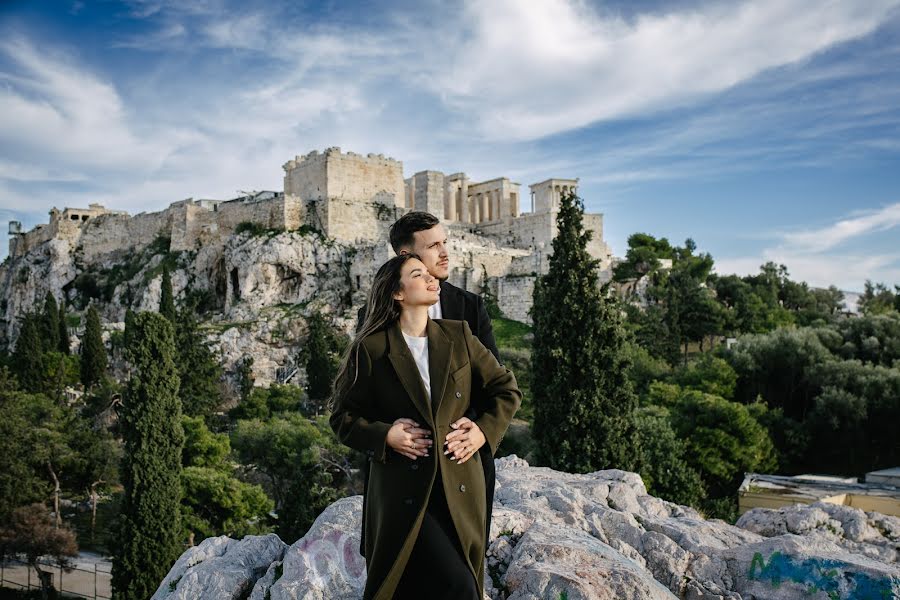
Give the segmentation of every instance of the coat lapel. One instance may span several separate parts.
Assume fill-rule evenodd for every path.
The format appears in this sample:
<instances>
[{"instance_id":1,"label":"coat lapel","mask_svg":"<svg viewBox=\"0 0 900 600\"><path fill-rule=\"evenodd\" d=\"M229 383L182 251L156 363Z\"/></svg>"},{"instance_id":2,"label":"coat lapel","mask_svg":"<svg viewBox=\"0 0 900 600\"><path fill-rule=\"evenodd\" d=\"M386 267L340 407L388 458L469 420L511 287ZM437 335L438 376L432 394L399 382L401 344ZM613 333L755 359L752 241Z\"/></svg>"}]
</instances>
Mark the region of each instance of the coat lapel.
<instances>
[{"instance_id":1,"label":"coat lapel","mask_svg":"<svg viewBox=\"0 0 900 600\"><path fill-rule=\"evenodd\" d=\"M389 348L388 357L404 388L415 406L425 420L434 428L433 417L425 392L423 383L414 359L401 333L399 323L396 323L387 329Z\"/></svg>"},{"instance_id":2,"label":"coat lapel","mask_svg":"<svg viewBox=\"0 0 900 600\"><path fill-rule=\"evenodd\" d=\"M437 414L446 386L450 370L450 359L452 352L453 342L435 322L429 319L427 323L426 332L428 338L429 360L429 370L431 386L431 401L435 415Z\"/></svg>"}]
</instances>

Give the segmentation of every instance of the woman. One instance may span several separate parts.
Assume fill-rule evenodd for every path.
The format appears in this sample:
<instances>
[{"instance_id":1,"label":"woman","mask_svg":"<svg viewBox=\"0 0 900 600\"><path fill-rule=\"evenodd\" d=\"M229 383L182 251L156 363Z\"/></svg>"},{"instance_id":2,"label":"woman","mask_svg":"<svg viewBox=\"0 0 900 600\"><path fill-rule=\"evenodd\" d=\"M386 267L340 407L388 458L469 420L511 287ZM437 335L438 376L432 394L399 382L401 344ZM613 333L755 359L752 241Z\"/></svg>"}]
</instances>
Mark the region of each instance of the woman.
<instances>
[{"instance_id":1,"label":"woman","mask_svg":"<svg viewBox=\"0 0 900 600\"><path fill-rule=\"evenodd\" d=\"M485 546L484 524L486 516L484 480L478 448L486 442L493 455L522 399L514 378L471 333L465 321L429 320L426 309L439 300L439 285L415 254L406 254L391 259L380 268L374 280L364 324L345 355L333 388L331 425L341 442L370 456L369 491L363 510L367 575L364 599L419 598L482 599ZM445 452L429 452L437 439L445 442L456 421L463 416L471 402L482 416L474 423L482 435L469 435L477 441L467 445L452 441ZM424 432L430 439L422 443Z\"/></svg>"}]
</instances>

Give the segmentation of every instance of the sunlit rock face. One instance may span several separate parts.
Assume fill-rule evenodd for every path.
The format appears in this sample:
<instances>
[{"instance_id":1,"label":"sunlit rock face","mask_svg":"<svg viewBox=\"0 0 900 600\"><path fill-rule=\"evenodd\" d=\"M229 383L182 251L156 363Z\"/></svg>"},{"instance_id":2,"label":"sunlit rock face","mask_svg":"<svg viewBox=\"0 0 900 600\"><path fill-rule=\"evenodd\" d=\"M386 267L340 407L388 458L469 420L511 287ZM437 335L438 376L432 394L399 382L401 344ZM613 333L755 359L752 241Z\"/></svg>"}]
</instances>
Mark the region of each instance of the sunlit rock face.
<instances>
[{"instance_id":1,"label":"sunlit rock face","mask_svg":"<svg viewBox=\"0 0 900 600\"><path fill-rule=\"evenodd\" d=\"M532 466L514 456L496 460L497 482L490 543L487 554L484 598L516 600L553 598L618 600L667 598L755 600L900 598L900 519L833 505L798 506L780 510L753 510L733 526L718 520L707 520L691 508L679 506L648 495L638 474L615 470L575 475ZM344 599L360 599L365 581L365 562L358 552L362 497L356 496L337 501L321 514L305 537L287 547L274 536L236 540L215 537L184 553L153 598Z\"/></svg>"}]
</instances>

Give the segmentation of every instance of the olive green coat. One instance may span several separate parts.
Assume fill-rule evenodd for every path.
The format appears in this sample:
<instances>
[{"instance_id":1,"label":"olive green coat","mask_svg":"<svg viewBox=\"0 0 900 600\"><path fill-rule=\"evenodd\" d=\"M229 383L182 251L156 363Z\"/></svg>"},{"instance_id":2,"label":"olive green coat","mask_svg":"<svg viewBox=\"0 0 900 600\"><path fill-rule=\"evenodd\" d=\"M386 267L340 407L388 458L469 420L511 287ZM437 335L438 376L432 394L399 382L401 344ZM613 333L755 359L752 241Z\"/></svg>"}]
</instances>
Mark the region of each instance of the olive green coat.
<instances>
[{"instance_id":1,"label":"olive green coat","mask_svg":"<svg viewBox=\"0 0 900 600\"><path fill-rule=\"evenodd\" d=\"M451 429L450 424L463 416L471 402L482 416L476 421L494 454L522 398L514 376L474 337L465 321L429 320L427 326L431 396L430 404L413 358L397 324L366 337L359 347L357 379L350 393L337 401L329 423L345 445L364 452L371 458L368 499L363 509L367 568L366 599L389 600L393 595L414 546L433 485L443 485L453 522L468 565L482 590L486 545L484 525L486 516L484 475L479 452L460 466L443 454L442 442ZM409 417L435 433L434 444L428 458L408 459L386 445L386 436L395 419ZM440 463L441 481L436 481L438 459Z\"/></svg>"}]
</instances>

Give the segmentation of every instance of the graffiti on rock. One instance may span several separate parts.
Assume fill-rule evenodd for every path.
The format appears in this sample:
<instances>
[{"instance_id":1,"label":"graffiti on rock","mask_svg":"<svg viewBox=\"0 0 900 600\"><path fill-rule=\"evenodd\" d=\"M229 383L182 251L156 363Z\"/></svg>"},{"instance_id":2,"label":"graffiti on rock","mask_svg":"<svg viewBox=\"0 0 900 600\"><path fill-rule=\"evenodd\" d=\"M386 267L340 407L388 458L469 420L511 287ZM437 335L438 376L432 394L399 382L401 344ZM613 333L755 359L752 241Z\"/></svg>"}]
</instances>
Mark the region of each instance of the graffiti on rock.
<instances>
[{"instance_id":1,"label":"graffiti on rock","mask_svg":"<svg viewBox=\"0 0 900 600\"><path fill-rule=\"evenodd\" d=\"M894 594L900 583L890 577L877 577L855 570L853 566L841 561L816 558L796 559L777 551L772 553L766 561L761 553L755 553L748 570L748 579L767 582L776 587L789 583L798 584L809 595L824 592L830 600L888 600L896 597Z\"/></svg>"}]
</instances>

